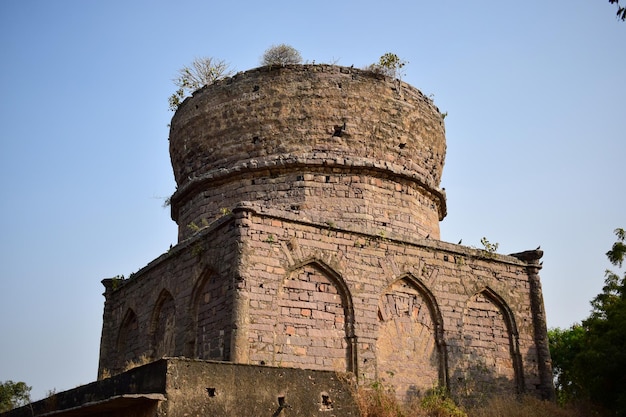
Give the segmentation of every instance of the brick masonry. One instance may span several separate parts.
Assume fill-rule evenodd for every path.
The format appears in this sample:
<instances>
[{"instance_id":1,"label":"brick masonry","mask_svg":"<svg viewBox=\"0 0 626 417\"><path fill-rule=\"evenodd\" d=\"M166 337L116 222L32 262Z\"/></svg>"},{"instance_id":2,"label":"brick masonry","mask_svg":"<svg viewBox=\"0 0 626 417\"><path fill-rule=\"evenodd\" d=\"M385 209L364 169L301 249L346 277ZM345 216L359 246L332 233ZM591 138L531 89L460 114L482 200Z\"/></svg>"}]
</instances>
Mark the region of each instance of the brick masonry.
<instances>
[{"instance_id":1,"label":"brick masonry","mask_svg":"<svg viewBox=\"0 0 626 417\"><path fill-rule=\"evenodd\" d=\"M448 387L460 401L478 401L487 394L528 392L549 399L552 395L551 369L539 276L541 251L527 251L510 257L439 241L439 223L446 213L445 194L438 188L446 149L442 116L430 100L408 85L357 69L333 66L305 65L251 70L202 89L183 103L172 120L170 141L172 160L178 188L172 199L172 216L179 224L179 244L127 280L104 279L106 291L99 374L120 373L130 359L178 356L260 365L354 373L363 384L379 381L394 387L399 398L408 399L438 385Z\"/></svg>"}]
</instances>

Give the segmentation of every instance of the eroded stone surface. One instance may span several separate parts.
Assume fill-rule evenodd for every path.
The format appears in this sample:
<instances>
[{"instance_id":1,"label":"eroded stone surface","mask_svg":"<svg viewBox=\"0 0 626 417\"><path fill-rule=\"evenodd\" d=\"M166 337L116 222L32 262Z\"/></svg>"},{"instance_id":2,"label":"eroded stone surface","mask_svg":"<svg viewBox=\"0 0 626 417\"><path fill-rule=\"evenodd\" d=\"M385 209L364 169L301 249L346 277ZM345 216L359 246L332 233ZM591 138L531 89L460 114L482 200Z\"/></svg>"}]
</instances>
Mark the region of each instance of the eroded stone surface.
<instances>
[{"instance_id":1,"label":"eroded stone surface","mask_svg":"<svg viewBox=\"0 0 626 417\"><path fill-rule=\"evenodd\" d=\"M194 231L187 226L210 221L239 202L246 201L297 213L304 218L319 221L332 218L337 225L361 225L413 235L439 237L439 221L446 215L445 196L439 188L446 148L442 115L429 99L409 85L357 69L325 65L297 65L277 68L262 68L245 72L199 90L182 104L172 120L170 135L170 152L178 189L171 200L173 218L179 223L179 238L186 238Z\"/></svg>"}]
</instances>

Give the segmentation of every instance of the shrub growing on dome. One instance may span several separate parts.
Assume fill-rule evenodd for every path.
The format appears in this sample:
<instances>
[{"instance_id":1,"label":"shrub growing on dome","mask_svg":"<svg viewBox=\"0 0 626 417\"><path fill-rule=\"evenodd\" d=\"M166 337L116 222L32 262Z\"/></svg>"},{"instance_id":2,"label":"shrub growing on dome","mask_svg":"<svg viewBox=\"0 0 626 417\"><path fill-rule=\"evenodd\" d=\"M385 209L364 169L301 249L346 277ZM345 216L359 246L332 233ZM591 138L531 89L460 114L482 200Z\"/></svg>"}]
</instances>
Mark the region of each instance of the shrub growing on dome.
<instances>
[{"instance_id":1,"label":"shrub growing on dome","mask_svg":"<svg viewBox=\"0 0 626 417\"><path fill-rule=\"evenodd\" d=\"M283 44L279 45L273 45L265 51L261 59L261 64L264 66L278 65L283 66L289 64L299 64L303 61L299 51L289 45Z\"/></svg>"},{"instance_id":2,"label":"shrub growing on dome","mask_svg":"<svg viewBox=\"0 0 626 417\"><path fill-rule=\"evenodd\" d=\"M190 66L185 66L180 69L178 77L173 80L178 89L168 100L170 110L176 110L184 98L205 85L209 85L220 79L230 76L233 74L229 64L223 60L219 60L211 57L195 58Z\"/></svg>"}]
</instances>

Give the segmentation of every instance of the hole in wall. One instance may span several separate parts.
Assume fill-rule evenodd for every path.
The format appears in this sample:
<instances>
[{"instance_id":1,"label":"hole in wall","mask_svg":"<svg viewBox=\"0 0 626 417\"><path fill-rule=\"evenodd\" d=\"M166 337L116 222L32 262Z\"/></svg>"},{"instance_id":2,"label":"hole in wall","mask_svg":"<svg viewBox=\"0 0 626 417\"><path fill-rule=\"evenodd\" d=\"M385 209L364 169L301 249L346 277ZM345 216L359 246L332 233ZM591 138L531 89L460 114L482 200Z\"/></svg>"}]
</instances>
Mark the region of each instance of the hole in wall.
<instances>
[{"instance_id":1,"label":"hole in wall","mask_svg":"<svg viewBox=\"0 0 626 417\"><path fill-rule=\"evenodd\" d=\"M304 177L303 175L299 175L296 177L296 181L304 181Z\"/></svg>"},{"instance_id":2,"label":"hole in wall","mask_svg":"<svg viewBox=\"0 0 626 417\"><path fill-rule=\"evenodd\" d=\"M264 360L261 360L260 363L260 365L264 366L266 363Z\"/></svg>"},{"instance_id":3,"label":"hole in wall","mask_svg":"<svg viewBox=\"0 0 626 417\"><path fill-rule=\"evenodd\" d=\"M272 417L276 417L280 415L282 412L284 408L290 408L292 407L287 404L286 404L284 396L278 396L278 398L277 398L279 406L277 410L273 413Z\"/></svg>"},{"instance_id":4,"label":"hole in wall","mask_svg":"<svg viewBox=\"0 0 626 417\"><path fill-rule=\"evenodd\" d=\"M325 182L328 183L330 182L330 176L326 176L325 178Z\"/></svg>"},{"instance_id":5,"label":"hole in wall","mask_svg":"<svg viewBox=\"0 0 626 417\"><path fill-rule=\"evenodd\" d=\"M212 387L207 387L206 390L209 397L215 397L216 395L216 388Z\"/></svg>"},{"instance_id":6,"label":"hole in wall","mask_svg":"<svg viewBox=\"0 0 626 417\"><path fill-rule=\"evenodd\" d=\"M252 140L253 145L254 144L258 144L260 142L260 138L258 136L254 136Z\"/></svg>"},{"instance_id":7,"label":"hole in wall","mask_svg":"<svg viewBox=\"0 0 626 417\"><path fill-rule=\"evenodd\" d=\"M320 411L329 411L333 409L333 402L328 393L327 392L323 392L319 395L321 396Z\"/></svg>"},{"instance_id":8,"label":"hole in wall","mask_svg":"<svg viewBox=\"0 0 626 417\"><path fill-rule=\"evenodd\" d=\"M259 91L260 87L257 85L256 84L253 88L253 92L255 92Z\"/></svg>"},{"instance_id":9,"label":"hole in wall","mask_svg":"<svg viewBox=\"0 0 626 417\"><path fill-rule=\"evenodd\" d=\"M406 143L400 143L399 146L400 149L404 149L406 147Z\"/></svg>"},{"instance_id":10,"label":"hole in wall","mask_svg":"<svg viewBox=\"0 0 626 417\"><path fill-rule=\"evenodd\" d=\"M346 129L346 124L345 122L341 125L336 125L332 128L334 129L333 137L341 137Z\"/></svg>"}]
</instances>

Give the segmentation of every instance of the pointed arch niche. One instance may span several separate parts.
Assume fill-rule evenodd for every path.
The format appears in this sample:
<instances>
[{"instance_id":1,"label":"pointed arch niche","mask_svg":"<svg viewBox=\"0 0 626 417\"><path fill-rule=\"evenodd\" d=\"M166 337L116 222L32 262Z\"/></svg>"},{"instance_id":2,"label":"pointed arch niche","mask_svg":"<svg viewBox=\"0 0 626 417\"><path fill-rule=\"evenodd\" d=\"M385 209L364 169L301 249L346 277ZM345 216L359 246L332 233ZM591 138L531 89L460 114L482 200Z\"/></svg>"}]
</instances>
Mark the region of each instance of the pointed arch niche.
<instances>
[{"instance_id":1,"label":"pointed arch niche","mask_svg":"<svg viewBox=\"0 0 626 417\"><path fill-rule=\"evenodd\" d=\"M383 292L379 300L378 311L378 335L376 345L377 379L396 387L396 395L403 400L409 400L414 397L423 395L426 391L436 386L447 386L447 355L443 335L443 320L434 296L420 280L411 275L407 275L390 284Z\"/></svg>"},{"instance_id":2,"label":"pointed arch niche","mask_svg":"<svg viewBox=\"0 0 626 417\"><path fill-rule=\"evenodd\" d=\"M122 370L129 361L136 360L139 356L139 332L137 315L132 308L128 308L125 314L119 329L117 341L117 349L118 353L116 356L117 360L115 366L118 370Z\"/></svg>"},{"instance_id":3,"label":"pointed arch niche","mask_svg":"<svg viewBox=\"0 0 626 417\"><path fill-rule=\"evenodd\" d=\"M337 371L347 371L356 372L356 342L354 332L354 312L351 295L347 286L341 277L330 267L317 259L298 264L283 281L277 298L278 320L275 330L273 361L274 365L312 369L333 369Z\"/></svg>"},{"instance_id":4,"label":"pointed arch niche","mask_svg":"<svg viewBox=\"0 0 626 417\"><path fill-rule=\"evenodd\" d=\"M188 341L188 349L193 357L203 359L222 360L226 361L230 360L230 350L231 328L230 315L232 308L232 295L228 280L224 279L211 270L207 269L201 275L194 287L192 295L191 315L193 322Z\"/></svg>"},{"instance_id":5,"label":"pointed arch niche","mask_svg":"<svg viewBox=\"0 0 626 417\"><path fill-rule=\"evenodd\" d=\"M463 366L465 374L463 378L457 378L465 384L464 390L468 392L476 391L503 394L514 394L523 391L523 376L521 359L518 342L518 332L513 314L504 299L489 287L485 287L468 300L463 317L463 356L466 362Z\"/></svg>"},{"instance_id":6,"label":"pointed arch niche","mask_svg":"<svg viewBox=\"0 0 626 417\"><path fill-rule=\"evenodd\" d=\"M176 349L175 341L176 311L174 300L169 291L163 289L159 296L152 315L151 326L151 338L152 358L156 359L168 356L174 356Z\"/></svg>"}]
</instances>

